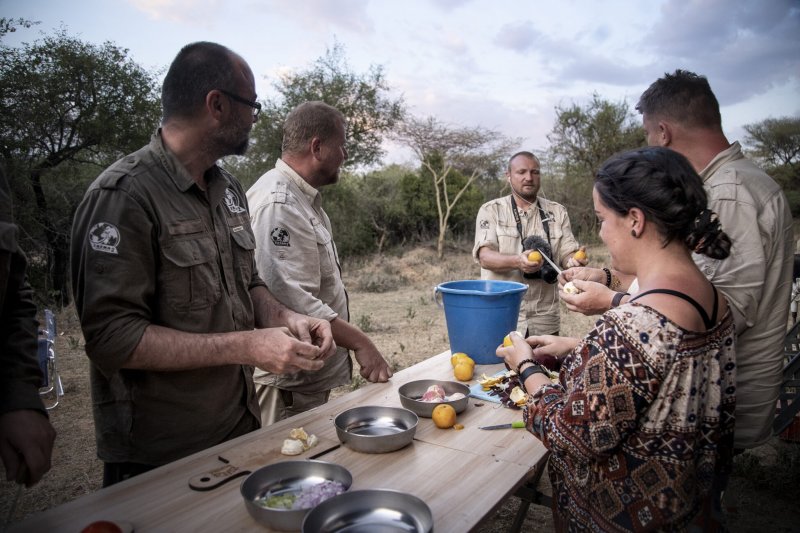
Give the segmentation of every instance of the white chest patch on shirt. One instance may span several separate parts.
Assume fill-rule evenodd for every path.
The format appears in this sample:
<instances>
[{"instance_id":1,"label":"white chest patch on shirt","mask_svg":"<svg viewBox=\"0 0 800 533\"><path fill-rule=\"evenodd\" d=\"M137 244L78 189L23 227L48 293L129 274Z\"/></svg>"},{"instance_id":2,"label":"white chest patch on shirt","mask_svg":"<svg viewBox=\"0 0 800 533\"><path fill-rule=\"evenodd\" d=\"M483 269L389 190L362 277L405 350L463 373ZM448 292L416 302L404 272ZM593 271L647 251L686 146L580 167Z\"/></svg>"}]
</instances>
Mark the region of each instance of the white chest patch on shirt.
<instances>
[{"instance_id":1,"label":"white chest patch on shirt","mask_svg":"<svg viewBox=\"0 0 800 533\"><path fill-rule=\"evenodd\" d=\"M227 188L225 192L225 196L224 201L226 206L231 214L239 214L245 212L245 210L240 200L236 194L231 188Z\"/></svg>"},{"instance_id":2,"label":"white chest patch on shirt","mask_svg":"<svg viewBox=\"0 0 800 533\"><path fill-rule=\"evenodd\" d=\"M120 233L116 226L106 222L100 222L92 226L88 233L89 244L93 250L106 253L118 254L118 246L121 240Z\"/></svg>"},{"instance_id":3,"label":"white chest patch on shirt","mask_svg":"<svg viewBox=\"0 0 800 533\"><path fill-rule=\"evenodd\" d=\"M279 246L290 247L290 236L288 230L281 227L277 227L272 230L270 234L272 242L275 246Z\"/></svg>"}]
</instances>

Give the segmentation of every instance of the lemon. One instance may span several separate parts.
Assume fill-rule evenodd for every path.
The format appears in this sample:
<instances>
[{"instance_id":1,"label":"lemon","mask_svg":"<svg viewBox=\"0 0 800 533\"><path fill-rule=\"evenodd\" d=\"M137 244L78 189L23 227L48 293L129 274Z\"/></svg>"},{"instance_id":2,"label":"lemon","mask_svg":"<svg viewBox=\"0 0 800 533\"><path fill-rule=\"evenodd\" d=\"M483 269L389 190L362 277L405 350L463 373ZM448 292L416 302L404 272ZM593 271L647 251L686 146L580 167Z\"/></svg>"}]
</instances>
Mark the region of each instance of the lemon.
<instances>
[{"instance_id":1,"label":"lemon","mask_svg":"<svg viewBox=\"0 0 800 533\"><path fill-rule=\"evenodd\" d=\"M502 345L505 347L512 346L513 344L513 342L510 337L510 334L504 337Z\"/></svg>"},{"instance_id":2,"label":"lemon","mask_svg":"<svg viewBox=\"0 0 800 533\"><path fill-rule=\"evenodd\" d=\"M465 362L458 362L454 368L454 377L460 381L468 381L472 379L474 371L474 363L470 364Z\"/></svg>"},{"instance_id":3,"label":"lemon","mask_svg":"<svg viewBox=\"0 0 800 533\"><path fill-rule=\"evenodd\" d=\"M573 258L576 260L582 261L586 259L587 258L587 254L586 253L583 249L579 249L574 255Z\"/></svg>"},{"instance_id":4,"label":"lemon","mask_svg":"<svg viewBox=\"0 0 800 533\"><path fill-rule=\"evenodd\" d=\"M541 262L543 258L540 252L536 251L532 251L534 252L530 252L528 256L528 260L532 262Z\"/></svg>"},{"instance_id":5,"label":"lemon","mask_svg":"<svg viewBox=\"0 0 800 533\"><path fill-rule=\"evenodd\" d=\"M466 354L462 352L458 352L451 357L451 365L455 368L456 365L460 363L466 363L474 367L475 363L473 359L472 359Z\"/></svg>"},{"instance_id":6,"label":"lemon","mask_svg":"<svg viewBox=\"0 0 800 533\"><path fill-rule=\"evenodd\" d=\"M445 404L440 404L435 407L431 417L434 423L438 428L445 429L453 427L456 421L456 414L455 410L451 405Z\"/></svg>"}]
</instances>

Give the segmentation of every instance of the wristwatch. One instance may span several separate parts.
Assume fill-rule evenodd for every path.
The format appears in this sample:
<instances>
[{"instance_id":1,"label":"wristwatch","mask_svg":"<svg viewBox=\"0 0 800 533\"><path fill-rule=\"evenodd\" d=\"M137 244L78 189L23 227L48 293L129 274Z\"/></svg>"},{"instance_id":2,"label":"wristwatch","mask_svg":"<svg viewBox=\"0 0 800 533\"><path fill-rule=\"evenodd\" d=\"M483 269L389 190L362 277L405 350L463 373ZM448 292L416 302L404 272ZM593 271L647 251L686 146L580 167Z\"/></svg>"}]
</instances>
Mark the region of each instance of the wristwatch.
<instances>
[{"instance_id":1,"label":"wristwatch","mask_svg":"<svg viewBox=\"0 0 800 533\"><path fill-rule=\"evenodd\" d=\"M541 365L537 363L533 363L532 365L524 369L519 375L519 379L521 388L527 393L524 383L530 377L535 374L543 374L547 376L547 372Z\"/></svg>"},{"instance_id":2,"label":"wristwatch","mask_svg":"<svg viewBox=\"0 0 800 533\"><path fill-rule=\"evenodd\" d=\"M611 308L615 308L619 306L621 301L624 296L629 296L629 293L625 292L617 292L613 297L611 303Z\"/></svg>"}]
</instances>

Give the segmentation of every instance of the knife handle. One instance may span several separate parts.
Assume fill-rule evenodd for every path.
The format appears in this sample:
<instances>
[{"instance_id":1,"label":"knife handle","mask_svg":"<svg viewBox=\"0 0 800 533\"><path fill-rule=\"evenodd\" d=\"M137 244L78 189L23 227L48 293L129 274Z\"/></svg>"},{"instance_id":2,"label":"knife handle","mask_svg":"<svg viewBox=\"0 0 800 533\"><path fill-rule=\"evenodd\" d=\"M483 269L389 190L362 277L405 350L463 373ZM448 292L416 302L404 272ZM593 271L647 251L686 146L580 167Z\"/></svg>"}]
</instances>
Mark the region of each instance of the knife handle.
<instances>
[{"instance_id":1,"label":"knife handle","mask_svg":"<svg viewBox=\"0 0 800 533\"><path fill-rule=\"evenodd\" d=\"M520 421L522 420L518 421L514 421L511 423L511 427L514 428L524 428L525 426L524 421Z\"/></svg>"}]
</instances>

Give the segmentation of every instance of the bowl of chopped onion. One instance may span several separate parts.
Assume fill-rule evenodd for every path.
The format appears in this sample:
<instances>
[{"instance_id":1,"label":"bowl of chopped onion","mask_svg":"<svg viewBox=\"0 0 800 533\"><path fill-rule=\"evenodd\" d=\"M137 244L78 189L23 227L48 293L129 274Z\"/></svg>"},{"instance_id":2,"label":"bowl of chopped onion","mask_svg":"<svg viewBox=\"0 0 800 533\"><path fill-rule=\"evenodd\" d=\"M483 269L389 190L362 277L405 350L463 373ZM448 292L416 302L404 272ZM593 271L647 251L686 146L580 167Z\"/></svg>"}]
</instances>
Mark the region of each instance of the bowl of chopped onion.
<instances>
[{"instance_id":1,"label":"bowl of chopped onion","mask_svg":"<svg viewBox=\"0 0 800 533\"><path fill-rule=\"evenodd\" d=\"M441 404L448 404L452 406L457 414L463 412L468 405L469 386L453 381L429 380L417 380L402 385L399 389L400 400L403 407L412 411L419 416L431 419L434 408Z\"/></svg>"},{"instance_id":2,"label":"bowl of chopped onion","mask_svg":"<svg viewBox=\"0 0 800 533\"><path fill-rule=\"evenodd\" d=\"M268 465L252 472L242 484L240 490L248 512L255 521L272 529L283 531L298 531L307 513L321 502L347 491L352 484L352 475L348 470L337 464L313 460L285 461Z\"/></svg>"}]
</instances>

